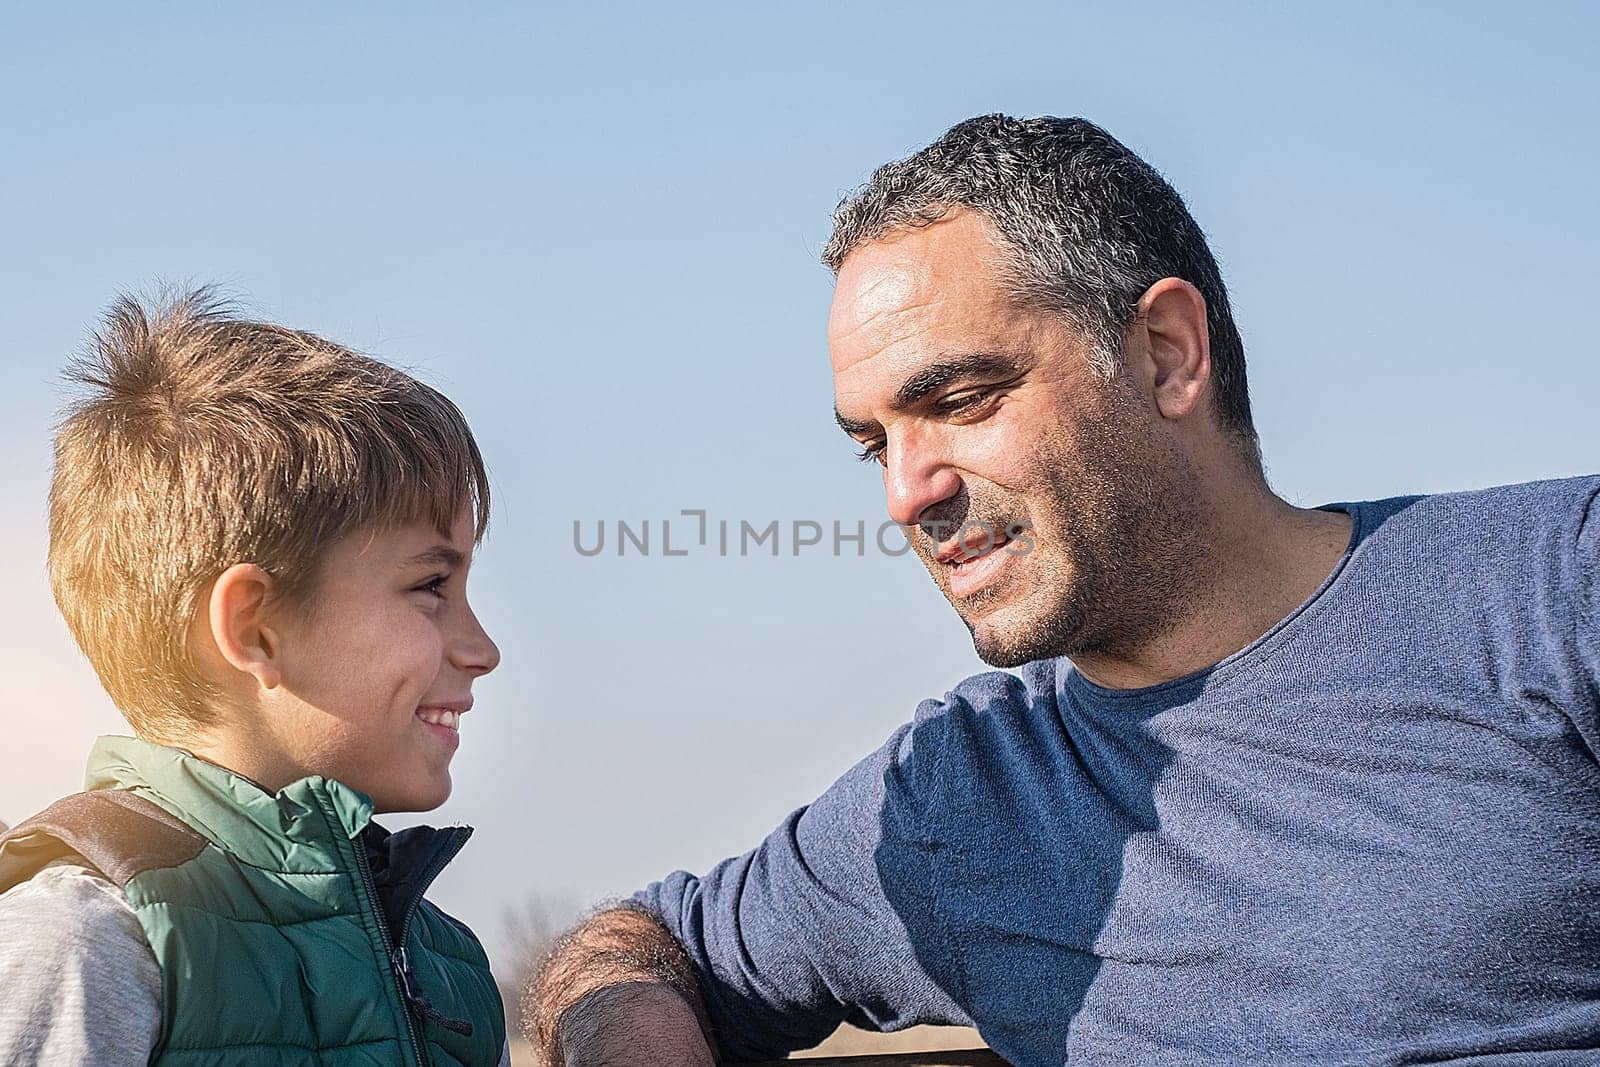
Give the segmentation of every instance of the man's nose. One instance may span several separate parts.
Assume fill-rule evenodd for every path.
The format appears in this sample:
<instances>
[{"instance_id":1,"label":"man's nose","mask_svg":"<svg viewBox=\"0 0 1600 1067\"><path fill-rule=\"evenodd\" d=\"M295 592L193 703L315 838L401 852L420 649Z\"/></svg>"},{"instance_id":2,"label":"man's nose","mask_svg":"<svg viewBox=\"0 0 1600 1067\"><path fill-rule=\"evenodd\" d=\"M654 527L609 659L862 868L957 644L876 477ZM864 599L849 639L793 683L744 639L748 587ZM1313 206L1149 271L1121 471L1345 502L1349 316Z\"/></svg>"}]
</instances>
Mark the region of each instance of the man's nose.
<instances>
[{"instance_id":1,"label":"man's nose","mask_svg":"<svg viewBox=\"0 0 1600 1067\"><path fill-rule=\"evenodd\" d=\"M888 514L893 521L908 526L917 524L927 510L956 495L963 488L960 477L938 446L937 436L914 432L889 435L886 445L884 479Z\"/></svg>"},{"instance_id":2,"label":"man's nose","mask_svg":"<svg viewBox=\"0 0 1600 1067\"><path fill-rule=\"evenodd\" d=\"M451 647L450 658L457 669L473 675L487 674L498 666L501 656L498 646L489 636L471 609L467 607L462 627Z\"/></svg>"}]
</instances>

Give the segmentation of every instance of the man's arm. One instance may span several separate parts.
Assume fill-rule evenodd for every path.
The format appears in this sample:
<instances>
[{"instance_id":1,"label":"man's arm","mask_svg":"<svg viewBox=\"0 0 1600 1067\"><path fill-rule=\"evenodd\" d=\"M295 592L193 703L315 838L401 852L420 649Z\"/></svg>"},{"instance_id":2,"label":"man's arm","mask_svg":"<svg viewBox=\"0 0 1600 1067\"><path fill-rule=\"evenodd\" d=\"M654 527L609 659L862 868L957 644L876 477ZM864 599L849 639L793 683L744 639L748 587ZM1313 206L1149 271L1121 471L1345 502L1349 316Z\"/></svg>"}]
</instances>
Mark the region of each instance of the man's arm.
<instances>
[{"instance_id":1,"label":"man's arm","mask_svg":"<svg viewBox=\"0 0 1600 1067\"><path fill-rule=\"evenodd\" d=\"M523 1008L534 1030L529 1035L551 1067L581 1067L604 1064L610 1067L647 1067L663 1063L705 1067L717 1062L698 978L682 946L661 923L638 906L624 906L596 914L560 942L526 992Z\"/></svg>"},{"instance_id":2,"label":"man's arm","mask_svg":"<svg viewBox=\"0 0 1600 1067\"><path fill-rule=\"evenodd\" d=\"M678 871L636 895L633 908L601 913L559 946L531 989L525 1006L552 1064L706 1063L773 1060L821 1041L846 1019L871 1029L890 1030L920 1022L971 1024L951 995L956 964L939 937L932 907L941 871L930 859L939 853L941 795L949 790L948 774L940 765L946 706L926 701L914 726L907 725L810 805L791 814L756 849L718 864L700 878Z\"/></svg>"}]
</instances>

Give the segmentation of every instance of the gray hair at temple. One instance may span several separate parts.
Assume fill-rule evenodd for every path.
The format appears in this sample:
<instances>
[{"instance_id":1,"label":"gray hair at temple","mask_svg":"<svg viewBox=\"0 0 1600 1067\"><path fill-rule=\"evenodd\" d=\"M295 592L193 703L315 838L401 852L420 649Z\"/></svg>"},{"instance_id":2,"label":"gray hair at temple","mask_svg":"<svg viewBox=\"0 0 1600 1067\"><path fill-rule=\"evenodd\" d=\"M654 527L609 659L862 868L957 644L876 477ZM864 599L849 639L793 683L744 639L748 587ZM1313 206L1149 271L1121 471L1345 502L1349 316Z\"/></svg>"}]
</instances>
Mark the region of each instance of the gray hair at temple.
<instances>
[{"instance_id":1,"label":"gray hair at temple","mask_svg":"<svg viewBox=\"0 0 1600 1067\"><path fill-rule=\"evenodd\" d=\"M822 260L836 274L852 249L893 231L932 224L958 206L981 212L994 225L1011 259L1013 296L1021 306L1062 313L1081 329L1092 345L1091 362L1107 379L1116 372L1139 298L1156 280L1174 276L1193 284L1206 301L1216 411L1221 425L1239 437L1251 459L1260 460L1250 409L1243 348L1219 269L1202 232L1177 193L1151 166L1095 124L1080 118L1039 117L1022 120L998 114L967 119L912 156L879 167L865 186L839 203Z\"/></svg>"}]
</instances>

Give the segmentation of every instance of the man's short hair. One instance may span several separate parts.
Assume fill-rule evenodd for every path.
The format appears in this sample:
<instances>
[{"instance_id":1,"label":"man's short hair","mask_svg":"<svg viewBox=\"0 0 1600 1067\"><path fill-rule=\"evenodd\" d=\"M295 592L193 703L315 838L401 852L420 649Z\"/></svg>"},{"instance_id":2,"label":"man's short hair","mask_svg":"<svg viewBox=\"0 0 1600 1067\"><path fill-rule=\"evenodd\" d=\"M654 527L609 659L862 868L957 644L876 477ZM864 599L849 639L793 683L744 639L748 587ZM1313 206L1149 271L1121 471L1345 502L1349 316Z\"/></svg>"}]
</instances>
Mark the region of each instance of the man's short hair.
<instances>
[{"instance_id":1,"label":"man's short hair","mask_svg":"<svg viewBox=\"0 0 1600 1067\"><path fill-rule=\"evenodd\" d=\"M1250 412L1243 347L1221 275L1203 234L1176 191L1148 164L1099 127L1081 118L1040 117L1023 120L997 114L966 119L914 155L879 167L865 186L840 202L822 259L835 274L852 249L893 231L928 225L959 206L980 212L993 224L1010 259L1012 294L1021 305L1065 314L1091 341L1093 362L1106 377L1115 372L1139 298L1152 283L1170 275L1192 283L1206 300L1218 419L1255 453L1256 437Z\"/></svg>"},{"instance_id":2,"label":"man's short hair","mask_svg":"<svg viewBox=\"0 0 1600 1067\"><path fill-rule=\"evenodd\" d=\"M67 624L113 701L140 735L171 742L214 722L218 698L190 654L189 635L201 591L230 565L257 563L274 579L274 593L309 609L314 605L316 568L325 547L364 526L429 521L443 533L469 508L480 540L489 519L489 486L481 455L462 413L449 399L399 370L309 333L241 318L206 288L145 303L125 296L111 308L88 353L71 363L66 376L87 390L69 409L57 433L50 510L49 570L54 596Z\"/></svg>"}]
</instances>

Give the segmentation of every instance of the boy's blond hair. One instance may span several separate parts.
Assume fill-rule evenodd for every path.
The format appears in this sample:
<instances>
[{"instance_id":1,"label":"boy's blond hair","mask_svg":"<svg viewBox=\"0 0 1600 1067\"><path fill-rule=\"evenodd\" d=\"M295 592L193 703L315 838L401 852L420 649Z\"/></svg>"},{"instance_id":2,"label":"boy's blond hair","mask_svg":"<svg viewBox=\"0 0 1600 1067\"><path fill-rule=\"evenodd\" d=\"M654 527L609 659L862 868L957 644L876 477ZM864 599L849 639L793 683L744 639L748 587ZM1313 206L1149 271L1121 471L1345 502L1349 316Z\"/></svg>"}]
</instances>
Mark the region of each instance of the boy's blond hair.
<instances>
[{"instance_id":1,"label":"boy's blond hair","mask_svg":"<svg viewBox=\"0 0 1600 1067\"><path fill-rule=\"evenodd\" d=\"M365 526L428 520L443 533L469 507L478 540L488 521L489 485L479 450L461 412L449 399L401 371L311 334L240 318L208 288L165 296L149 305L125 296L112 307L88 354L72 363L66 375L89 392L69 408L56 436L50 515L49 571L56 603L112 699L140 736L172 743L215 721L220 694L202 676L188 645L200 592L231 564L256 563L274 578L274 594L312 608L318 559L330 543Z\"/></svg>"}]
</instances>

